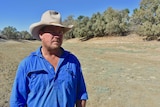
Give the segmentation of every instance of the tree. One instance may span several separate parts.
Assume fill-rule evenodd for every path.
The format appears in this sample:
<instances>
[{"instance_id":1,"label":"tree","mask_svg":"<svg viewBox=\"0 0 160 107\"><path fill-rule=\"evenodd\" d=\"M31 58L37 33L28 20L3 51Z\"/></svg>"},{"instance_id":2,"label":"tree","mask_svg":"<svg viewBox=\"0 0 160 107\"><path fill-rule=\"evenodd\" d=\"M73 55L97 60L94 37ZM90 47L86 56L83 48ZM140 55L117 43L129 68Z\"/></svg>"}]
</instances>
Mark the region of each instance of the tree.
<instances>
[{"instance_id":1,"label":"tree","mask_svg":"<svg viewBox=\"0 0 160 107\"><path fill-rule=\"evenodd\" d=\"M76 21L76 25L74 31L73 32L73 36L74 34L76 38L77 37L82 38L87 36L88 34L88 30L87 26L86 26L90 19L88 18L90 17L80 16L79 16Z\"/></svg>"},{"instance_id":2,"label":"tree","mask_svg":"<svg viewBox=\"0 0 160 107\"><path fill-rule=\"evenodd\" d=\"M120 10L122 11L115 10L110 7L111 8L109 8L103 13L103 17L105 21L106 24L105 29L106 27L105 32L105 33L109 35L117 35L124 36L125 34L125 33L129 32L129 17L128 13L129 15L129 11L128 9Z\"/></svg>"},{"instance_id":3,"label":"tree","mask_svg":"<svg viewBox=\"0 0 160 107\"><path fill-rule=\"evenodd\" d=\"M158 38L159 35L160 37L160 29L159 31L160 27L160 0L142 0L140 4L140 8L135 10L131 18L131 21L132 23L135 27L135 31L139 34L143 36L147 36L151 37Z\"/></svg>"},{"instance_id":4,"label":"tree","mask_svg":"<svg viewBox=\"0 0 160 107\"><path fill-rule=\"evenodd\" d=\"M28 31L22 31L20 32L21 36L21 39L30 40L34 39L33 38Z\"/></svg>"},{"instance_id":5,"label":"tree","mask_svg":"<svg viewBox=\"0 0 160 107\"><path fill-rule=\"evenodd\" d=\"M63 24L67 26L72 25L74 25L75 27L76 23L72 15L70 16L68 16L67 19L66 18L63 22ZM70 31L66 33L64 37L66 38L64 39L68 39L75 38L75 35L73 35L74 28L73 27L71 31L70 29Z\"/></svg>"},{"instance_id":6,"label":"tree","mask_svg":"<svg viewBox=\"0 0 160 107\"><path fill-rule=\"evenodd\" d=\"M18 32L16 28L11 26L7 26L9 27L5 27L2 31L2 34L7 36L8 39L16 39L18 35L17 34Z\"/></svg>"},{"instance_id":7,"label":"tree","mask_svg":"<svg viewBox=\"0 0 160 107\"><path fill-rule=\"evenodd\" d=\"M91 24L90 23L91 30L93 33L94 37L100 36L104 36L105 34L104 30L105 32L105 24L106 24L103 17L102 16L98 11L96 14L93 14L90 20Z\"/></svg>"}]
</instances>

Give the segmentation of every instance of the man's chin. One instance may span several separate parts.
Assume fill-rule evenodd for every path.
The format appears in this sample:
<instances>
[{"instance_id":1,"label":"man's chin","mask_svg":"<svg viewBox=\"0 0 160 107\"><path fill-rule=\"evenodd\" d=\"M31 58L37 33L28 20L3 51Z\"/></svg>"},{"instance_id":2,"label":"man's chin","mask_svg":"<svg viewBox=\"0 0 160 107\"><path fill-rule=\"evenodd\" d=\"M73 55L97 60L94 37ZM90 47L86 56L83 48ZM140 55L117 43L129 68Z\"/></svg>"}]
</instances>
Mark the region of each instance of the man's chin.
<instances>
[{"instance_id":1,"label":"man's chin","mask_svg":"<svg viewBox=\"0 0 160 107\"><path fill-rule=\"evenodd\" d=\"M61 46L62 45L56 44L55 44L50 47L53 49L59 49Z\"/></svg>"}]
</instances>

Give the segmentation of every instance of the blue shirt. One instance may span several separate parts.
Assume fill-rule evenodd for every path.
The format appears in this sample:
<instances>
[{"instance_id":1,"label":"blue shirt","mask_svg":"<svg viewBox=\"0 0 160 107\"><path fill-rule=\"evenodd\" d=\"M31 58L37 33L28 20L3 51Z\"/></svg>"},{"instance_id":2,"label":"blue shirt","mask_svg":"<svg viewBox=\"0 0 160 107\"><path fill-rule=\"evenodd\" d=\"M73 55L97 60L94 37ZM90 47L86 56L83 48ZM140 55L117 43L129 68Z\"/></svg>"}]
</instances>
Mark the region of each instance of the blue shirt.
<instances>
[{"instance_id":1,"label":"blue shirt","mask_svg":"<svg viewBox=\"0 0 160 107\"><path fill-rule=\"evenodd\" d=\"M41 51L41 46L38 50L32 53L27 57L23 60L21 62L18 67L11 94L10 99L10 107L22 107L26 106L31 107L74 107L75 104L77 100L84 100L88 99L88 97L84 80L83 75L81 70L81 66L78 59L72 54L70 52L66 51L63 48L63 53L58 63L57 69L54 72L54 67L43 57Z\"/></svg>"}]
</instances>

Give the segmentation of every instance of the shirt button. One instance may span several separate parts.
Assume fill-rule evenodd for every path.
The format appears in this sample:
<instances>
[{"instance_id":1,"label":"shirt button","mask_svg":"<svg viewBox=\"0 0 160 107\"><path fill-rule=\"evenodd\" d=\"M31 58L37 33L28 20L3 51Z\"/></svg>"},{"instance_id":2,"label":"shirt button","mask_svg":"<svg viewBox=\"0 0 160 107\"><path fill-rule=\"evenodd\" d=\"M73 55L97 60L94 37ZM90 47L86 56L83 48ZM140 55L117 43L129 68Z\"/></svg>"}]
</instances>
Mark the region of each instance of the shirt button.
<instances>
[{"instance_id":1,"label":"shirt button","mask_svg":"<svg viewBox=\"0 0 160 107\"><path fill-rule=\"evenodd\" d=\"M50 66L50 69L52 69L52 66Z\"/></svg>"}]
</instances>

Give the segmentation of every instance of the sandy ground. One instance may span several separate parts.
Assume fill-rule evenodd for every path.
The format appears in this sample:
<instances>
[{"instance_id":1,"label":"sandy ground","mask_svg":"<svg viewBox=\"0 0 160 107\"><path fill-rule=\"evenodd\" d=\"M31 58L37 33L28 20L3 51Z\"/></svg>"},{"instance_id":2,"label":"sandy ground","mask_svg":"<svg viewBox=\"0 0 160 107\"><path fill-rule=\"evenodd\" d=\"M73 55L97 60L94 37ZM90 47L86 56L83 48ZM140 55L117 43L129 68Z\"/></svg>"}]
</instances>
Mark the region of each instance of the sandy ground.
<instances>
[{"instance_id":1,"label":"sandy ground","mask_svg":"<svg viewBox=\"0 0 160 107\"><path fill-rule=\"evenodd\" d=\"M159 64L160 60L160 42L155 41L147 42L142 40L142 38L135 35L131 35L126 37L114 37L96 38L83 42L82 42L77 39L70 40L64 41L63 47L68 50L69 50L77 56L81 62L84 75L86 82L87 88L89 95L89 99L87 102L87 107L160 107L160 101L159 103L160 95L160 74L159 70L160 68ZM8 103L11 89L18 63L26 56L32 51L33 51L41 44L38 42L27 42L29 41L17 42L10 41L8 42L2 41L0 44L0 103L0 107L9 107Z\"/></svg>"}]
</instances>

